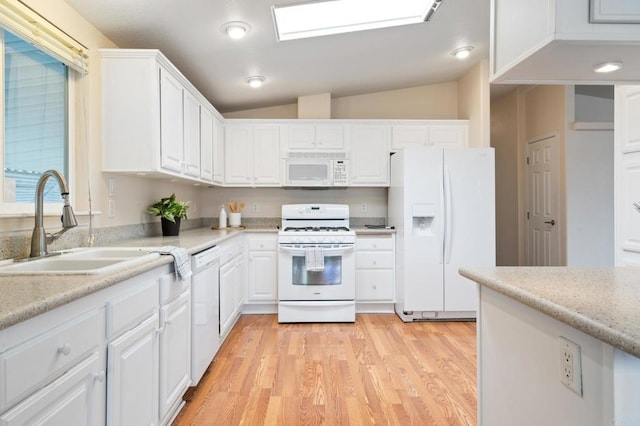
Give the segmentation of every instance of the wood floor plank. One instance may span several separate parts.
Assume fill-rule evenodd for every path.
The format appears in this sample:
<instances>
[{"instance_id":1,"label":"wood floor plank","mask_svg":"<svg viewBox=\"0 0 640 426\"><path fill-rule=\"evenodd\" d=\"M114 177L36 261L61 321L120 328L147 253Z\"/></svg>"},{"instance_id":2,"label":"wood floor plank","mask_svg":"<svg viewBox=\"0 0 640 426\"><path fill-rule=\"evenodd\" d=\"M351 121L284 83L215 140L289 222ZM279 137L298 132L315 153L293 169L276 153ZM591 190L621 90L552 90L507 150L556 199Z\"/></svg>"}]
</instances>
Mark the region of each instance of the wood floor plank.
<instances>
[{"instance_id":1,"label":"wood floor plank","mask_svg":"<svg viewBox=\"0 0 640 426\"><path fill-rule=\"evenodd\" d=\"M227 338L202 380L175 421L174 425L420 425L476 425L476 340L475 323L459 322L432 322L404 323L394 314L359 314L354 324L278 324L276 315L243 315Z\"/></svg>"}]
</instances>

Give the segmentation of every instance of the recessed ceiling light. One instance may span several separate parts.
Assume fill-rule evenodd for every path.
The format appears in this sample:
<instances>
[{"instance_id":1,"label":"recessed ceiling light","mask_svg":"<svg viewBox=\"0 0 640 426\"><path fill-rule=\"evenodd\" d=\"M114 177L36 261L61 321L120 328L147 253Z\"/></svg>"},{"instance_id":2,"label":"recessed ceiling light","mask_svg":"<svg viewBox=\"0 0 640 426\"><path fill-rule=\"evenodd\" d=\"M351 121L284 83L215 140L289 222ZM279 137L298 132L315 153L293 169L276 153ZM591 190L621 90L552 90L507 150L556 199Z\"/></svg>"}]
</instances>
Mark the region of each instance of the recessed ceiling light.
<instances>
[{"instance_id":1,"label":"recessed ceiling light","mask_svg":"<svg viewBox=\"0 0 640 426\"><path fill-rule=\"evenodd\" d=\"M261 76L252 76L247 78L247 82L251 88L257 88L261 87L265 80L265 77Z\"/></svg>"},{"instance_id":2,"label":"recessed ceiling light","mask_svg":"<svg viewBox=\"0 0 640 426\"><path fill-rule=\"evenodd\" d=\"M397 0L393 1L371 0L321 0L308 2L278 6L272 6L272 11L276 25L277 36L280 41L342 33L403 25L428 21L444 0Z\"/></svg>"},{"instance_id":3,"label":"recessed ceiling light","mask_svg":"<svg viewBox=\"0 0 640 426\"><path fill-rule=\"evenodd\" d=\"M251 31L251 27L248 23L240 21L232 21L226 23L222 25L221 30L228 35L231 39L240 39L244 37L248 33Z\"/></svg>"},{"instance_id":4,"label":"recessed ceiling light","mask_svg":"<svg viewBox=\"0 0 640 426\"><path fill-rule=\"evenodd\" d=\"M456 49L451 52L452 55L459 59L465 59L469 57L470 53L473 48L473 46L465 46Z\"/></svg>"},{"instance_id":5,"label":"recessed ceiling light","mask_svg":"<svg viewBox=\"0 0 640 426\"><path fill-rule=\"evenodd\" d=\"M613 62L608 62L599 64L594 66L594 71L600 73L607 73L616 71L622 68L623 64L623 62L619 61L611 61Z\"/></svg>"}]
</instances>

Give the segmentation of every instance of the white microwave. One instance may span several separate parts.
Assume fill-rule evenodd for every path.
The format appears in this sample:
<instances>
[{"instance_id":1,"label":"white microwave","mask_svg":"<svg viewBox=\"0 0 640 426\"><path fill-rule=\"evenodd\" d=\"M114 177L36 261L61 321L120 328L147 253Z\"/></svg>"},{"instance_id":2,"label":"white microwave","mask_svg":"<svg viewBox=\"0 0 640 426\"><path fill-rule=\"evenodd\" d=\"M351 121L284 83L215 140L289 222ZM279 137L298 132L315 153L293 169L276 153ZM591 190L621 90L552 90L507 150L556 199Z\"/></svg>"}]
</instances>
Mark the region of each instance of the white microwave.
<instances>
[{"instance_id":1,"label":"white microwave","mask_svg":"<svg viewBox=\"0 0 640 426\"><path fill-rule=\"evenodd\" d=\"M322 187L331 186L344 187L348 186L348 160L345 153L290 153L285 158L285 182L284 186L297 187Z\"/></svg>"}]
</instances>

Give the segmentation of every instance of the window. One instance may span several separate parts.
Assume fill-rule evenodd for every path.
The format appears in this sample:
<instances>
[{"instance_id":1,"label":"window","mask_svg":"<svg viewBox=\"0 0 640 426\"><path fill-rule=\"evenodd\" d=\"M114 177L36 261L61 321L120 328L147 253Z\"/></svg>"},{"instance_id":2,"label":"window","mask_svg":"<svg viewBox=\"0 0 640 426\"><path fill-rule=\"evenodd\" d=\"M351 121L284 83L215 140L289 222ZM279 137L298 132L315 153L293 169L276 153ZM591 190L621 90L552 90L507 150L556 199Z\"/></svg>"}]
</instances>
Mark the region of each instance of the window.
<instances>
[{"instance_id":1,"label":"window","mask_svg":"<svg viewBox=\"0 0 640 426\"><path fill-rule=\"evenodd\" d=\"M65 64L22 39L7 31L2 31L2 36L4 51L3 84L4 102L4 172L3 199L4 203L33 203L36 184L41 174L48 169L56 169L62 172L68 180L68 101L68 70ZM45 188L45 202L61 203L59 186L55 180L49 180Z\"/></svg>"},{"instance_id":2,"label":"window","mask_svg":"<svg viewBox=\"0 0 640 426\"><path fill-rule=\"evenodd\" d=\"M42 172L51 169L57 169L65 175L72 192L74 187L72 151L73 129L73 104L70 99L79 100L83 94L74 92L82 77L88 74L88 48L20 0L0 0L0 216L34 215L35 186ZM45 214L59 215L62 204L59 188L55 180L51 179L47 183L44 208Z\"/></svg>"}]
</instances>

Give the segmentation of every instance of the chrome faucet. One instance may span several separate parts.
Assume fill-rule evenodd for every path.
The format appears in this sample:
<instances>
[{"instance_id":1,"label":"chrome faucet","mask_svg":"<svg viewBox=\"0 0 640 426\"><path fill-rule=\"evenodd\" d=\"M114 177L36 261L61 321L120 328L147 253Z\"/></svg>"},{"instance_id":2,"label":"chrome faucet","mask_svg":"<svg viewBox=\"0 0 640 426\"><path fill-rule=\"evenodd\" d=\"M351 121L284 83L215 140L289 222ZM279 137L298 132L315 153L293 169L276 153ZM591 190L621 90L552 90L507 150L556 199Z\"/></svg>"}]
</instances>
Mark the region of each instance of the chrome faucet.
<instances>
[{"instance_id":1,"label":"chrome faucet","mask_svg":"<svg viewBox=\"0 0 640 426\"><path fill-rule=\"evenodd\" d=\"M44 172L38 180L36 191L35 222L35 226L32 233L30 257L33 258L47 255L47 244L51 243L69 229L77 226L77 221L68 199L69 195L67 184L62 174L59 171L51 169ZM61 219L62 223L62 229L54 234L46 234L43 225L43 216L44 190L46 182L49 177L53 177L57 180L61 190L61 195L64 201L63 211Z\"/></svg>"}]
</instances>

